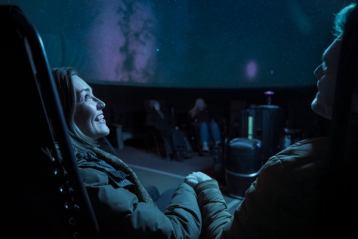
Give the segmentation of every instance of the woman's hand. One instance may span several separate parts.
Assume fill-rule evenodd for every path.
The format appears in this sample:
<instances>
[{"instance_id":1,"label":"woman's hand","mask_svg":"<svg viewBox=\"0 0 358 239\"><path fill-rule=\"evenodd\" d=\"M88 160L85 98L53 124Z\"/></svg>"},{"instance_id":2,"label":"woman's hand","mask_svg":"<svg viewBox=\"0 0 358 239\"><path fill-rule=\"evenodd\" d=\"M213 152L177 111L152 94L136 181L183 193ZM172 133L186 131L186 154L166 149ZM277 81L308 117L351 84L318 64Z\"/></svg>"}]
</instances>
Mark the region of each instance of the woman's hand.
<instances>
[{"instance_id":1,"label":"woman's hand","mask_svg":"<svg viewBox=\"0 0 358 239\"><path fill-rule=\"evenodd\" d=\"M194 172L186 176L184 181L188 184L194 187L199 183L211 180L213 179L209 176L201 172Z\"/></svg>"}]
</instances>

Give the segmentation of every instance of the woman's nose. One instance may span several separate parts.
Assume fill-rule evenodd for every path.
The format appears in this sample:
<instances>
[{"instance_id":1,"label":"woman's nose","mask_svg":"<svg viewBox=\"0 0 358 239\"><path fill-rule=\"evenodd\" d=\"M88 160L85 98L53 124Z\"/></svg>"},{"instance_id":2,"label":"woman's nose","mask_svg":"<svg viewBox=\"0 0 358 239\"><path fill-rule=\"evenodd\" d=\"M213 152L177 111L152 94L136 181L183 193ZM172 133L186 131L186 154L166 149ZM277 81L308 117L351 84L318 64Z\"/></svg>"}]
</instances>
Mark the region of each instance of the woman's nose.
<instances>
[{"instance_id":1,"label":"woman's nose","mask_svg":"<svg viewBox=\"0 0 358 239\"><path fill-rule=\"evenodd\" d=\"M97 98L97 109L99 110L103 110L101 109L105 108L106 104L101 100Z\"/></svg>"}]
</instances>

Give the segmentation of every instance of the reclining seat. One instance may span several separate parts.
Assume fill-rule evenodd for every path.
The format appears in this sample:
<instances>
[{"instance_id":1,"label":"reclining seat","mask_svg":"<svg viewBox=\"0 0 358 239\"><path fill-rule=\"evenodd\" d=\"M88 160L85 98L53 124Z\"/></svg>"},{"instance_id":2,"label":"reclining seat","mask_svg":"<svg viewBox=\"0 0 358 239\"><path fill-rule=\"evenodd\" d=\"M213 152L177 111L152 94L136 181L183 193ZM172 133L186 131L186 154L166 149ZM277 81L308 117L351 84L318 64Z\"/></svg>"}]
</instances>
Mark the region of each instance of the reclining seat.
<instances>
[{"instance_id":1,"label":"reclining seat","mask_svg":"<svg viewBox=\"0 0 358 239\"><path fill-rule=\"evenodd\" d=\"M353 111L351 106L358 103L353 101L353 95L358 96L358 8L356 7L350 15L344 30L341 47L335 94L332 122L330 137L330 148L331 152L329 160L329 170L327 175L324 179L321 210L322 218L321 227L317 236L321 237L327 236L339 238L357 238L357 233L356 229L357 223L356 217L357 207L357 192L356 165L358 157L358 113ZM332 215L335 215L334 220L332 220Z\"/></svg>"},{"instance_id":2,"label":"reclining seat","mask_svg":"<svg viewBox=\"0 0 358 239\"><path fill-rule=\"evenodd\" d=\"M0 64L2 97L7 97L2 100L4 106L2 115L4 120L2 138L7 142L3 146L2 168L3 174L7 171L7 176L3 182L4 188L1 196L9 201L4 204L10 213L4 219L7 223L6 229L12 229L9 233L3 232L15 239L25 234L27 238L97 238L99 232L98 225L87 194L78 175L73 153L69 143L64 118L45 52L39 35L26 18L18 7L0 5L0 28L1 34L0 47L0 55L2 64Z\"/></svg>"}]
</instances>

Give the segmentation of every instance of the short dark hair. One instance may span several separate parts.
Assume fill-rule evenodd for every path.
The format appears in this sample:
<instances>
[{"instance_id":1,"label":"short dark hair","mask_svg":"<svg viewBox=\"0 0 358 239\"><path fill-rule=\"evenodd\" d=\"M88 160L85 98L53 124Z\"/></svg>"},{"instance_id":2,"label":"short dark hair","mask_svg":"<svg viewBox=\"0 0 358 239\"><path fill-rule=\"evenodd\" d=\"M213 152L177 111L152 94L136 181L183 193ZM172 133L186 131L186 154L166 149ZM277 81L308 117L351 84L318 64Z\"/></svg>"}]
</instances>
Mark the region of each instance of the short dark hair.
<instances>
[{"instance_id":1,"label":"short dark hair","mask_svg":"<svg viewBox=\"0 0 358 239\"><path fill-rule=\"evenodd\" d=\"M333 31L333 35L337 37L342 35L344 30L344 27L346 23L348 17L356 6L357 5L356 3L352 3L343 8L337 13L335 17Z\"/></svg>"}]
</instances>

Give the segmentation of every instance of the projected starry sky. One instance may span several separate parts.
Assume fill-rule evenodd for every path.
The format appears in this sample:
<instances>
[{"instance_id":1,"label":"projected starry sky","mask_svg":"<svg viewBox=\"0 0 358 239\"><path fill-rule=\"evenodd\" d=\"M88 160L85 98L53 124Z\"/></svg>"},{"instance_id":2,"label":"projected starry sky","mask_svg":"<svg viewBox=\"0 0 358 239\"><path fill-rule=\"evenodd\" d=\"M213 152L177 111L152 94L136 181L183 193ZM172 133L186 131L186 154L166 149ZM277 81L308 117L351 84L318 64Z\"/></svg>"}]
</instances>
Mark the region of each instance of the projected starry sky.
<instances>
[{"instance_id":1,"label":"projected starry sky","mask_svg":"<svg viewBox=\"0 0 358 239\"><path fill-rule=\"evenodd\" d=\"M18 4L34 23L43 38L51 66L70 65L77 69L87 80L130 85L169 87L220 88L283 87L291 87L311 85L316 83L311 73L320 60L321 53L331 40L331 25L334 13L344 5L345 1L337 0L277 0L273 1L223 0L105 0L56 0L50 1L0 0L0 3Z\"/></svg>"}]
</instances>

